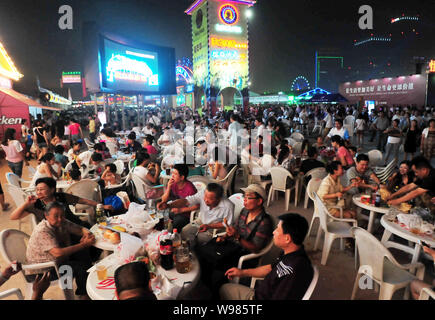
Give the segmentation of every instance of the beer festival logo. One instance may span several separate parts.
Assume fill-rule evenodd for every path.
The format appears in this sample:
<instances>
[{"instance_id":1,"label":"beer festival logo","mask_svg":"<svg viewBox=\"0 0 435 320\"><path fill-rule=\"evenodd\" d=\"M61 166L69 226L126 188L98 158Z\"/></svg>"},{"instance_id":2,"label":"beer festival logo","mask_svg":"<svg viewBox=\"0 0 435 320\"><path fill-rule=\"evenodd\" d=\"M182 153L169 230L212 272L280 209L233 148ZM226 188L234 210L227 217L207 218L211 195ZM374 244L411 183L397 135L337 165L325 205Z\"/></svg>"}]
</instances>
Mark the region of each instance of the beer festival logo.
<instances>
[{"instance_id":1,"label":"beer festival logo","mask_svg":"<svg viewBox=\"0 0 435 320\"><path fill-rule=\"evenodd\" d=\"M225 5L223 5L220 9L220 17L223 22L229 25L231 25L235 24L238 20L238 14L237 10L233 5L227 4Z\"/></svg>"}]
</instances>

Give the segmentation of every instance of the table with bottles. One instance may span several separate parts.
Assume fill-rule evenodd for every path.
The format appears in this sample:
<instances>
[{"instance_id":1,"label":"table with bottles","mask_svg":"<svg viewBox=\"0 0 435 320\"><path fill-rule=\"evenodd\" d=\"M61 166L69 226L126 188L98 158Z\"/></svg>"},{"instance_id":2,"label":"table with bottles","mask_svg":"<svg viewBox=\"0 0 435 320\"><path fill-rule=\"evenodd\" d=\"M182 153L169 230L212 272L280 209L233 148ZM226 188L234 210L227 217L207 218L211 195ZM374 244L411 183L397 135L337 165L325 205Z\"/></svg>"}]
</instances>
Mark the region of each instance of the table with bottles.
<instances>
[{"instance_id":1,"label":"table with bottles","mask_svg":"<svg viewBox=\"0 0 435 320\"><path fill-rule=\"evenodd\" d=\"M372 232L375 216L376 213L383 214L388 214L390 207L386 203L381 201L379 194L373 193L375 194L358 194L353 196L352 200L355 205L359 207L367 210L370 212L368 222L367 231L371 233Z\"/></svg>"},{"instance_id":2,"label":"table with bottles","mask_svg":"<svg viewBox=\"0 0 435 320\"><path fill-rule=\"evenodd\" d=\"M198 261L186 242L181 242L181 237L176 229L172 230L168 209L157 213L154 208L153 214L159 221L154 228L145 232L145 236L137 227L127 224L125 220L125 214L108 218L96 216L99 222L89 230L95 235L96 241L94 246L101 249L114 252L106 257L88 270L87 291L90 298L94 300L116 300L114 278L114 272L121 264L128 263L119 258L119 242L104 237L105 227L113 231L125 232L129 233L138 232L143 242L144 248L148 247L150 239L156 239L158 251L152 253L144 249L143 256L139 254L135 259L146 262L152 279L152 289L158 299L174 299L182 297L194 287L199 279L200 269ZM104 266L104 272L96 269L102 265ZM152 209L148 209L150 214Z\"/></svg>"}]
</instances>

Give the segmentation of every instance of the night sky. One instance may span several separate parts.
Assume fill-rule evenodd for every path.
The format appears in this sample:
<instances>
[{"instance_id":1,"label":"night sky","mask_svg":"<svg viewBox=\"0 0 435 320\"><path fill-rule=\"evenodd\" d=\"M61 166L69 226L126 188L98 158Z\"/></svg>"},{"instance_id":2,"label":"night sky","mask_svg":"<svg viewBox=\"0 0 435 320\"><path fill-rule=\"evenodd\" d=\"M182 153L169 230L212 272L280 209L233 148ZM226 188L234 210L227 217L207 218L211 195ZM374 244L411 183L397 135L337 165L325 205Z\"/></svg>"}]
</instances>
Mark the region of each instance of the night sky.
<instances>
[{"instance_id":1,"label":"night sky","mask_svg":"<svg viewBox=\"0 0 435 320\"><path fill-rule=\"evenodd\" d=\"M314 51L322 50L332 51L344 56L345 68L351 67L353 73L347 76L353 78L367 71L369 59L377 59L378 69L383 69L387 60L402 61L393 63L384 76L408 73L412 66L410 61L415 55L435 58L435 1L416 0L403 2L397 1L331 1L309 0L292 1L276 0L258 0L253 9L253 17L250 22L250 63L251 89L256 92L289 90L292 80L300 74L314 82ZM20 88L32 87L38 74L42 86L51 88L59 87L60 72L79 70L81 65L81 24L86 21L96 21L108 31L143 42L176 48L176 57L191 56L191 17L183 13L194 0L126 0L122 1L102 0L31 0L0 0L0 39L21 73L26 76L20 81ZM384 35L390 27L389 19L403 14L410 15L420 14L422 20L417 29L422 30L418 37L414 35L402 38L390 47L383 44L371 47L355 48L352 41L368 38L371 33ZM371 5L374 11L374 30L359 30L358 25L358 7L365 4ZM74 11L74 30L64 30L58 29L59 7L65 4L71 5ZM396 31L406 27L402 24L394 27ZM371 73L375 74L380 70L375 70Z\"/></svg>"}]
</instances>

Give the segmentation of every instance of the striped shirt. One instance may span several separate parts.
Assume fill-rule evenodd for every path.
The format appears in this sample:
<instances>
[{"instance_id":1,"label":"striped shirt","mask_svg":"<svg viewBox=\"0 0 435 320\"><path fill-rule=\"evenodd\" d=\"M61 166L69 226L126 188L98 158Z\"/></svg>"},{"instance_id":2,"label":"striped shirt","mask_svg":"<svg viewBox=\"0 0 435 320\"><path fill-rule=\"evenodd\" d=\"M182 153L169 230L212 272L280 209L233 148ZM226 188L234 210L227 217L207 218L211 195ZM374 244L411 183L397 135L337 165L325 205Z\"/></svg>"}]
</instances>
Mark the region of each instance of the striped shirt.
<instances>
[{"instance_id":1,"label":"striped shirt","mask_svg":"<svg viewBox=\"0 0 435 320\"><path fill-rule=\"evenodd\" d=\"M248 217L249 211L244 208L241 212L239 218L237 221L236 228L241 238L254 244L257 248L262 249L270 242L272 238L273 228L273 222L271 216L265 212L263 207L263 211L247 224L246 223Z\"/></svg>"}]
</instances>

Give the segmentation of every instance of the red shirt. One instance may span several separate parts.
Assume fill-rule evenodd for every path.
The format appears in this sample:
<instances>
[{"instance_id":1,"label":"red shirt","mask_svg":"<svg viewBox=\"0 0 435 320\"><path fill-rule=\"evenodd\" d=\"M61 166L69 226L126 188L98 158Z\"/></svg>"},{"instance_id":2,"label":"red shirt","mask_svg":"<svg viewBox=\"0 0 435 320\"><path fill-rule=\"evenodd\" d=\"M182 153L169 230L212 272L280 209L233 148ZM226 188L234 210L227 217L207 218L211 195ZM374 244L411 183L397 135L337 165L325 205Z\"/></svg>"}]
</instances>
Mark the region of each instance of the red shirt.
<instances>
[{"instance_id":1,"label":"red shirt","mask_svg":"<svg viewBox=\"0 0 435 320\"><path fill-rule=\"evenodd\" d=\"M156 149L151 145L147 145L149 146L143 147L147 150L148 154L156 154L158 153Z\"/></svg>"},{"instance_id":2,"label":"red shirt","mask_svg":"<svg viewBox=\"0 0 435 320\"><path fill-rule=\"evenodd\" d=\"M69 126L71 136L72 135L77 135L79 134L79 130L80 126L78 123L74 123Z\"/></svg>"},{"instance_id":3,"label":"red shirt","mask_svg":"<svg viewBox=\"0 0 435 320\"><path fill-rule=\"evenodd\" d=\"M353 160L352 156L348 150L348 149L342 146L338 148L337 155L338 158L344 157L346 162L347 166L351 166L354 164L354 160Z\"/></svg>"}]
</instances>

